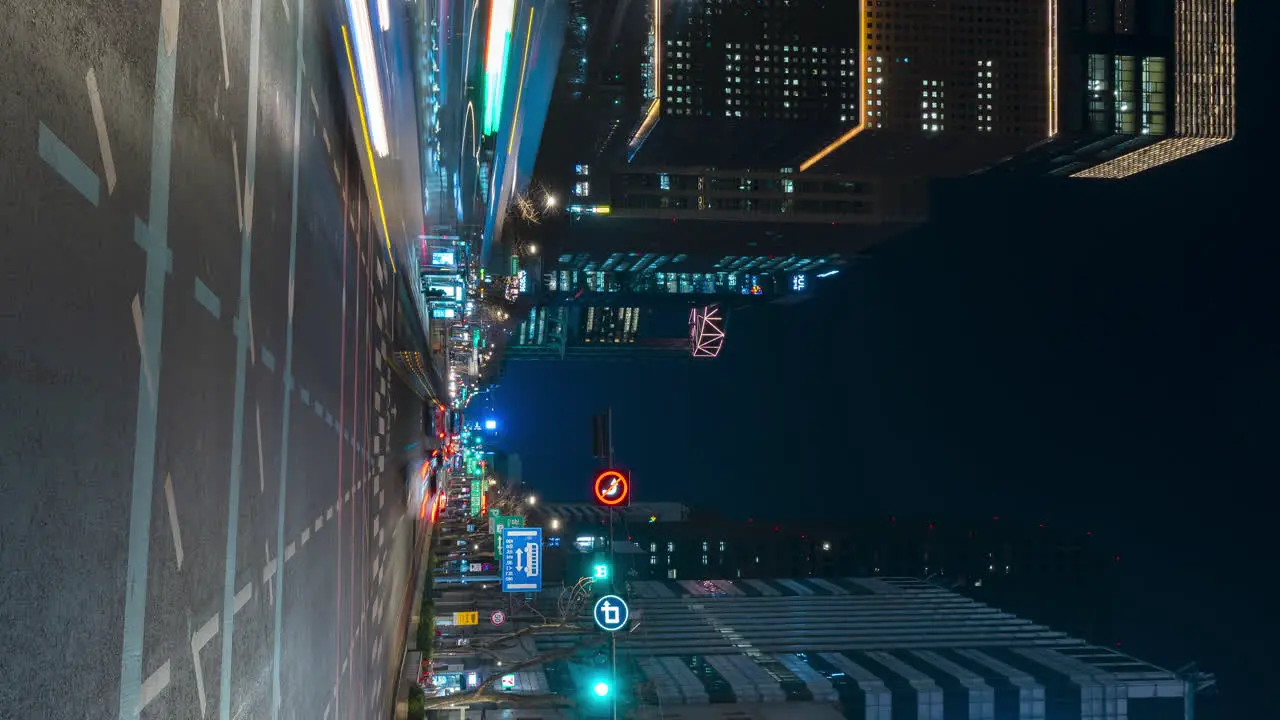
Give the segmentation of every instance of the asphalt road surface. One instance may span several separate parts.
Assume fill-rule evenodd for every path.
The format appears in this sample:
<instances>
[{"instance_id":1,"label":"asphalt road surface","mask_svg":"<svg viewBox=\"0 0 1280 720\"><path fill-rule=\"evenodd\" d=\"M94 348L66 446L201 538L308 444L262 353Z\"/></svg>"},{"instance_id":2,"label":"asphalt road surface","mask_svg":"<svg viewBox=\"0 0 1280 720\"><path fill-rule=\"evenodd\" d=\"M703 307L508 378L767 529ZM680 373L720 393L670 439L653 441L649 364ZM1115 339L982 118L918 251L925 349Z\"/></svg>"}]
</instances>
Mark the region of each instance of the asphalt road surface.
<instances>
[{"instance_id":1,"label":"asphalt road surface","mask_svg":"<svg viewBox=\"0 0 1280 720\"><path fill-rule=\"evenodd\" d=\"M420 410L386 364L392 279L382 246L375 236L337 81L346 61L334 53L315 0L0 0L0 82L0 404L5 416L0 428L0 609L0 717L20 718L370 718L390 713L390 671L398 662L412 528L402 478L385 453L413 441Z\"/></svg>"}]
</instances>

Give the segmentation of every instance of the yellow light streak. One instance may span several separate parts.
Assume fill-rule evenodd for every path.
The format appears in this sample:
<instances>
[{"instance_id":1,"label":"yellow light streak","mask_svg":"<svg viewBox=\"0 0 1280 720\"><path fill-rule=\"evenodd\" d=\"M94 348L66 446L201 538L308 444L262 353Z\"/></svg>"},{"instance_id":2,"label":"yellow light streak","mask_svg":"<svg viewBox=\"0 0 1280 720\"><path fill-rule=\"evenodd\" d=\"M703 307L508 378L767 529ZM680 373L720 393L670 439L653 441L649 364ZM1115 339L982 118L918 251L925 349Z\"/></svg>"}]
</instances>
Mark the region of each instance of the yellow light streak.
<instances>
[{"instance_id":1,"label":"yellow light streak","mask_svg":"<svg viewBox=\"0 0 1280 720\"><path fill-rule=\"evenodd\" d=\"M857 125L801 164L798 170L803 173L862 132L867 126L866 117L868 113L866 96L867 80L867 32L868 28L867 11L867 0L859 0L859 51L858 68L859 116Z\"/></svg>"},{"instance_id":2,"label":"yellow light streak","mask_svg":"<svg viewBox=\"0 0 1280 720\"><path fill-rule=\"evenodd\" d=\"M370 140L363 104L355 71L348 30L344 24L342 28L345 48L358 109L364 141L381 222L392 272L396 273L396 265L391 245L389 232L386 221L382 197L380 191L374 156Z\"/></svg>"},{"instance_id":3,"label":"yellow light streak","mask_svg":"<svg viewBox=\"0 0 1280 720\"><path fill-rule=\"evenodd\" d=\"M526 40L523 54L520 78L515 109L511 126L507 151L508 156L512 152L521 105L523 89L526 78L525 74L527 66L527 62L533 24L534 8L530 6L528 25L526 31Z\"/></svg>"}]
</instances>

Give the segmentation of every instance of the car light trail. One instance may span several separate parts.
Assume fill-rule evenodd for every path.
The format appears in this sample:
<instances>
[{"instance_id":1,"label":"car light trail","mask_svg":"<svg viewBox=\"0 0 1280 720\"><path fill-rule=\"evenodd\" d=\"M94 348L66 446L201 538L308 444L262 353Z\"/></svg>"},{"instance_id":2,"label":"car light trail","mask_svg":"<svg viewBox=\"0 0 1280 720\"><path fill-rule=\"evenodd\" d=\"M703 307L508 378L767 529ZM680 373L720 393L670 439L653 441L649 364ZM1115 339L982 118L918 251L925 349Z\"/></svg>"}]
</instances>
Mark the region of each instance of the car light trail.
<instances>
[{"instance_id":1,"label":"car light trail","mask_svg":"<svg viewBox=\"0 0 1280 720\"><path fill-rule=\"evenodd\" d=\"M512 153L516 132L516 124L519 120L519 115L526 76L527 63L534 17L534 8L530 7L528 24L525 41L516 102L511 131L510 130L507 154Z\"/></svg>"},{"instance_id":2,"label":"car light trail","mask_svg":"<svg viewBox=\"0 0 1280 720\"><path fill-rule=\"evenodd\" d=\"M485 72L486 82L486 96L483 125L485 134L492 134L497 132L501 116L511 38L513 32L516 7L516 0L492 0L490 7L489 27L487 36Z\"/></svg>"},{"instance_id":3,"label":"car light trail","mask_svg":"<svg viewBox=\"0 0 1280 720\"><path fill-rule=\"evenodd\" d=\"M366 121L364 107L356 78L349 36L347 28L343 25L342 29L345 48L353 84L353 91L356 97L358 113L360 118L374 192L378 204L379 216L381 223L392 273L396 273L396 264L386 221L375 161L369 138L369 129Z\"/></svg>"},{"instance_id":4,"label":"car light trail","mask_svg":"<svg viewBox=\"0 0 1280 720\"><path fill-rule=\"evenodd\" d=\"M352 33L355 39L356 63L359 70L359 84L364 96L367 100L367 131L377 157L386 157L389 152L389 145L385 117L377 68L368 7L364 0L347 0L348 11L352 24ZM383 13L383 29L389 29L389 13ZM385 4L388 0L380 0L381 4Z\"/></svg>"}]
</instances>

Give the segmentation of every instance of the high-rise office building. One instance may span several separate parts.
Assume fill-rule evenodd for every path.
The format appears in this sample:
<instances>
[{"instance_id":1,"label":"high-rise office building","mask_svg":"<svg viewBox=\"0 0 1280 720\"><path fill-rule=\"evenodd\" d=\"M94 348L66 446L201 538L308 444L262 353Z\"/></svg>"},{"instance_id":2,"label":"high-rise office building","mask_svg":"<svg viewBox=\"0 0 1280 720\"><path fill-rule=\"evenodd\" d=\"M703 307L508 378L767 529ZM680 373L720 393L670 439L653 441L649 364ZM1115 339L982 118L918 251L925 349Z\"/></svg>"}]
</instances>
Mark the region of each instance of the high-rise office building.
<instances>
[{"instance_id":1,"label":"high-rise office building","mask_svg":"<svg viewBox=\"0 0 1280 720\"><path fill-rule=\"evenodd\" d=\"M931 178L963 175L994 166L1083 177L1123 177L1230 140L1235 134L1234 2L1227 0L860 0L820 7L784 0L657 0L646 23L632 25L650 52L633 57L652 82L628 92L644 95L627 141L626 166L675 174L678 168L712 168L737 174L794 168L798 174L853 175L868 183L887 176ZM583 206L608 205L618 160L584 152L569 164L589 166L604 197L585 192Z\"/></svg>"}]
</instances>

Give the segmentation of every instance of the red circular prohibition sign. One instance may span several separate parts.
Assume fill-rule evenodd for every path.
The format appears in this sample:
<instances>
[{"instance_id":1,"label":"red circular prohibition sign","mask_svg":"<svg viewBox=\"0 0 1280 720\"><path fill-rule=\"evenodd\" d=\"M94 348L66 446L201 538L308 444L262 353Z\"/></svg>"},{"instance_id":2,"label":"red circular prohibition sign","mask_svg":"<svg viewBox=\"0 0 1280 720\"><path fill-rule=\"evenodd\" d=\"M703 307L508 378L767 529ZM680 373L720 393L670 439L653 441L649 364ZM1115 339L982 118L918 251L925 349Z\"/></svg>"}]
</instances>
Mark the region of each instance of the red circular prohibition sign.
<instances>
[{"instance_id":1,"label":"red circular prohibition sign","mask_svg":"<svg viewBox=\"0 0 1280 720\"><path fill-rule=\"evenodd\" d=\"M593 486L595 499L600 503L607 506L617 506L623 503L629 495L629 482L624 474L616 470L604 470L596 476Z\"/></svg>"}]
</instances>

